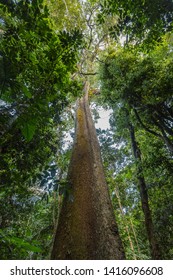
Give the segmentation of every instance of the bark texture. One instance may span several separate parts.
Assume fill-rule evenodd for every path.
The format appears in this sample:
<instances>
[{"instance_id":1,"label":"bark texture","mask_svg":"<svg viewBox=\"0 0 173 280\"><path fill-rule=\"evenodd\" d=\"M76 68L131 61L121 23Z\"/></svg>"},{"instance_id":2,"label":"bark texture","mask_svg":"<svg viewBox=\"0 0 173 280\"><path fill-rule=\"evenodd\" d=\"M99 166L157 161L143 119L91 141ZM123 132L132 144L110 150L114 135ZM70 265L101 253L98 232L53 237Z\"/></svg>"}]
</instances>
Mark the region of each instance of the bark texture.
<instances>
[{"instance_id":1,"label":"bark texture","mask_svg":"<svg viewBox=\"0 0 173 280\"><path fill-rule=\"evenodd\" d=\"M70 259L77 260L84 260L125 259L125 257L121 241L119 235L107 186L105 179L101 158L99 144L97 138L88 103L88 94L89 85L87 81L84 90L85 94L84 97L79 100L78 104L76 122L76 136L71 160L69 168L68 180L69 184L69 190L70 198L65 196L63 203L55 236L51 255L51 259L57 259L66 260Z\"/></svg>"}]
</instances>

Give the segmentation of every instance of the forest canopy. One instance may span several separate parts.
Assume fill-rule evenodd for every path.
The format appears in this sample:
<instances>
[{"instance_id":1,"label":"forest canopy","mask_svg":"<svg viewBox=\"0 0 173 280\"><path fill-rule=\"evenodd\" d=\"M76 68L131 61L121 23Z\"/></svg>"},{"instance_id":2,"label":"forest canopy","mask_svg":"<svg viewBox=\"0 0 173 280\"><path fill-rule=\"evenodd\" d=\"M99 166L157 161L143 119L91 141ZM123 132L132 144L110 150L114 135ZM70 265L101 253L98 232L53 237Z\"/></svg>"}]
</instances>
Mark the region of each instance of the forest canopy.
<instances>
[{"instance_id":1,"label":"forest canopy","mask_svg":"<svg viewBox=\"0 0 173 280\"><path fill-rule=\"evenodd\" d=\"M107 183L120 236L127 259L173 259L173 187L173 100L172 96L173 80L173 2L170 0L158 1L127 0L129 1L96 0L80 1L31 0L6 1L0 0L0 175L0 259L49 259L53 238L63 201L67 197L72 204L74 198L69 191L68 168L73 148L69 138L75 139L74 131L76 102L85 94L83 88L86 81L90 86L88 94L94 121L103 117L98 114L99 108L110 111L110 128L105 130L100 127L97 131Z\"/></svg>"}]
</instances>

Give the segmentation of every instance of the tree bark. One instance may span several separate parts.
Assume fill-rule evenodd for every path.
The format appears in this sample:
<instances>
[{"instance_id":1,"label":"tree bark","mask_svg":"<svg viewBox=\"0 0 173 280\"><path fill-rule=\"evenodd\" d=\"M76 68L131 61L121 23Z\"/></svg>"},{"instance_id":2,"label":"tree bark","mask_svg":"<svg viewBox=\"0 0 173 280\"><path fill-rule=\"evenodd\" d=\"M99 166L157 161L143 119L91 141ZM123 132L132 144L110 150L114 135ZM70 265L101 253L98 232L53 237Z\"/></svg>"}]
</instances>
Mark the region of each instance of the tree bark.
<instances>
[{"instance_id":1,"label":"tree bark","mask_svg":"<svg viewBox=\"0 0 173 280\"><path fill-rule=\"evenodd\" d=\"M116 259L125 259L123 247L119 235L107 186L105 179L101 158L100 149L90 111L88 103L88 98L89 82L85 83L84 91L85 95L79 100L76 115L76 133L71 161L70 163L68 177L69 187L68 191L69 195L64 197L64 199L54 240L53 247L51 255L51 259L74 260L99 260L107 259L111 260Z\"/></svg>"},{"instance_id":2,"label":"tree bark","mask_svg":"<svg viewBox=\"0 0 173 280\"><path fill-rule=\"evenodd\" d=\"M129 128L131 140L132 148L135 160L136 160L137 176L139 187L141 200L142 208L144 214L145 220L145 224L148 238L150 246L152 259L161 259L161 256L158 243L155 235L154 228L152 220L151 211L149 205L147 188L145 180L143 173L142 163L141 156L141 152L138 144L136 140L135 133L133 125L129 122Z\"/></svg>"}]
</instances>

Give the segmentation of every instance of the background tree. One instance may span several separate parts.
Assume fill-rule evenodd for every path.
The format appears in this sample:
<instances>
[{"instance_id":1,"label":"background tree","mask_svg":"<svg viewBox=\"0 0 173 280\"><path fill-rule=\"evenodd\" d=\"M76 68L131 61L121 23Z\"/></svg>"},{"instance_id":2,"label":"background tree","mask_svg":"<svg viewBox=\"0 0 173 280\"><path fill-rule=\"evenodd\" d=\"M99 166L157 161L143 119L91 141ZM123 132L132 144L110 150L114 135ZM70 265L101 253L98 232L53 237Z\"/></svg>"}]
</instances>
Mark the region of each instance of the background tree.
<instances>
[{"instance_id":1,"label":"background tree","mask_svg":"<svg viewBox=\"0 0 173 280\"><path fill-rule=\"evenodd\" d=\"M144 135L143 129L147 135L152 133L153 137L160 138L164 141L161 149L164 149L165 154L171 168L171 151L170 147L171 143L171 135L164 133L170 144L169 147L162 134L163 130L159 125L157 127L155 122L151 123L148 119L149 111L151 119L152 120L154 113L154 108L159 111L161 106L172 108L171 101L171 91L170 93L161 87L168 85L165 83L160 82L160 89L156 86L160 81L160 77L169 83L169 77L166 78L167 72L163 70L166 64L160 62L164 60L161 54L165 48L165 44L148 55L141 55L141 53L131 50L130 54L127 50L115 50L108 55L102 67L102 72L101 77L104 102L107 101L118 117L120 113L124 120L121 119L121 122L116 121L116 126L120 126L120 129L128 128L129 121L125 112L127 111L134 126L130 125L130 133L133 150L136 160L137 172L136 177L144 182L147 167L144 162L145 158L143 160L143 150L139 149L141 139L134 135L134 128L135 126L135 131L139 131L137 135ZM171 119L168 112L168 115L164 114L163 119L169 118L169 126L172 127ZM146 183L143 189L148 195L149 189L146 179ZM147 148L143 146L146 155ZM158 185L157 178L154 184ZM146 206L146 201L141 203ZM153 179L156 175L152 173ZM152 257L156 258L155 253ZM162 123L161 115L159 117ZM163 77L163 73L165 73L164 79ZM124 126L121 125L123 121ZM149 109L153 108L150 112ZM156 84L154 82L154 76L155 80ZM160 238L158 235L158 241ZM157 60L156 57L156 52L157 54ZM167 254L169 250L169 246L168 249ZM143 138L144 141L145 136Z\"/></svg>"}]
</instances>

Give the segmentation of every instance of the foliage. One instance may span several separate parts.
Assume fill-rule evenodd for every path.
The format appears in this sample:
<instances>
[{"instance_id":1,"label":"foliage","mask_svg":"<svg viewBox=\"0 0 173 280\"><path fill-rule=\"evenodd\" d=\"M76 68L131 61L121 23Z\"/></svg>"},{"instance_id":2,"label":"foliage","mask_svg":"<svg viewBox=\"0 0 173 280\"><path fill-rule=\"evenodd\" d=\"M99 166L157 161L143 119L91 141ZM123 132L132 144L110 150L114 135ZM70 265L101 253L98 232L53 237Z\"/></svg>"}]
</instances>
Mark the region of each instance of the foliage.
<instances>
[{"instance_id":1,"label":"foliage","mask_svg":"<svg viewBox=\"0 0 173 280\"><path fill-rule=\"evenodd\" d=\"M171 185L172 179L172 75L172 46L167 36L163 44L158 46L151 52L147 56L133 49L129 50L120 48L112 49L105 52L105 56L102 57L106 62L100 66L101 88L102 95L100 98L104 104L107 103L114 112L110 122L112 127L112 139L119 143L119 150L115 155L116 164L110 164L110 157L108 163L108 170L111 166L114 180L114 188L124 186L126 195L122 197L122 188L120 195L125 215L129 215L136 221L135 214L137 208L138 215L142 216L137 191L137 176L135 168L135 162L130 151L130 138L128 126L127 110L129 113L130 120L135 128L137 142L140 147L142 162L137 164L142 164L143 173L147 186L147 190L150 201L150 206L152 210L152 215L163 258L166 259L172 258L172 234L169 232L172 231L172 221L171 206L172 202L168 203L169 199L172 201L172 189ZM142 219L139 223L140 226L136 228L137 236L140 231L139 244L145 244L144 248L140 247L140 251L147 256L147 241L146 236L141 243L141 231L140 229L143 225ZM127 245L127 233L122 238L129 251L129 244ZM130 193L134 198L132 205L129 199ZM110 146L110 154L114 154L111 150L116 148ZM119 161L120 150L123 154ZM123 224L119 227L124 229ZM135 251L136 256L140 254Z\"/></svg>"},{"instance_id":2,"label":"foliage","mask_svg":"<svg viewBox=\"0 0 173 280\"><path fill-rule=\"evenodd\" d=\"M172 30L173 8L173 4L171 0L159 0L149 1L138 0L130 1L132 0L117 1L108 0L104 1L101 1L102 5L102 12L99 17L99 21L103 23L106 14L112 14L117 16L117 23L111 30L112 35L116 38L120 36L126 36L126 42L132 41L136 44L143 43L143 48L148 49L152 48L156 41L160 41L163 34L171 30Z\"/></svg>"},{"instance_id":3,"label":"foliage","mask_svg":"<svg viewBox=\"0 0 173 280\"><path fill-rule=\"evenodd\" d=\"M27 178L25 169L30 172L29 166L32 167L43 163L46 158L49 159L54 149L50 140L55 134L55 124L59 120L61 111L68 103L71 96L76 95L80 86L74 81L70 79L70 73L74 71L77 58L77 50L81 40L80 34L76 31L71 35L63 31L58 33L51 29L48 18L48 12L46 6L43 9L42 1L37 1L32 4L28 1L19 1L19 4L7 5L2 6L3 13L2 18L4 21L4 31L1 43L1 109L1 118L2 148L3 157L2 164L5 164L5 169L13 173L18 171L18 177L22 168L25 170L25 181ZM27 160L29 153L31 157L30 161ZM15 183L15 177L11 180ZM48 145L44 145L47 141Z\"/></svg>"},{"instance_id":4,"label":"foliage","mask_svg":"<svg viewBox=\"0 0 173 280\"><path fill-rule=\"evenodd\" d=\"M0 259L48 259L53 233L61 205L62 195L66 195L67 187L66 175L71 154L71 144L67 145L65 140L69 131L73 137L73 104L78 96L82 94L83 81L87 78L92 84L90 94L96 103L113 110L110 120L110 130L97 130L102 150L107 179L119 229L126 253L127 259L151 259L148 243L138 188L136 169L131 147L126 113L128 110L130 120L135 129L137 141L140 146L143 172L146 181L153 221L162 252L163 259L172 259L173 255L173 217L172 213L173 197L172 181L173 167L172 157L173 151L173 101L172 97L173 77L173 37L172 33L173 3L169 0L140 1L142 0L114 1L110 0L102 1L92 0L88 1L20 0L0 0L0 7L0 151ZM99 118L96 106L95 119ZM98 65L100 68L98 78Z\"/></svg>"},{"instance_id":5,"label":"foliage","mask_svg":"<svg viewBox=\"0 0 173 280\"><path fill-rule=\"evenodd\" d=\"M45 117L44 123L49 122L51 110L54 117L55 109L56 106L56 111L61 111L63 106L67 104L68 100L67 97L70 90L74 89L73 81L70 80L70 72L74 71L77 58L76 53L78 46L81 42L81 36L77 30L71 35L64 31L57 34L51 27L48 20L48 12L46 7L41 6L41 1L31 5L29 1L20 1L19 4L15 4L13 10L6 6L2 7L4 11L5 17L8 13L8 17L4 24L4 33L1 42L1 94L1 98L11 106L17 116L17 120L18 126L27 140L31 140L37 127L42 122L42 118ZM47 119L45 114L48 114Z\"/></svg>"},{"instance_id":6,"label":"foliage","mask_svg":"<svg viewBox=\"0 0 173 280\"><path fill-rule=\"evenodd\" d=\"M77 0L70 1L70 0L59 1L53 0L45 0L44 3L46 3L49 8L50 14L54 24L56 26L63 30L71 31L75 28L82 30L85 28L85 20L83 16L83 6L81 5L81 1Z\"/></svg>"},{"instance_id":7,"label":"foliage","mask_svg":"<svg viewBox=\"0 0 173 280\"><path fill-rule=\"evenodd\" d=\"M52 26L47 7L43 5L43 1L38 1L20 1L16 2L10 1L1 3L1 16L0 65L1 96L0 107L1 149L0 164L1 187L0 196L0 221L1 233L4 237L2 241L1 252L2 258L10 258L10 253L12 258L29 258L27 251L31 251L36 252L37 248L39 254L40 241L36 242L33 239L33 244L29 246L31 240L22 232L18 228L24 229L26 216L31 211L33 204L29 202L31 197L30 186L37 188L41 185L41 188L45 187L43 180L48 173L48 182L52 184L51 191L56 184L56 175L60 167L57 168L56 159L58 151L62 149L61 143L63 135L60 128L63 118L61 115L67 105L75 99L81 90L81 84L72 79L72 74L75 70L79 54L79 49L82 42L81 34L76 30L69 33L59 30L54 30ZM44 252L50 247L50 242L49 245L45 245ZM44 219L51 209L44 212ZM45 211L39 207L40 215ZM56 165L56 174L53 168L53 164ZM42 198L35 196L34 201ZM49 196L45 195L46 201ZM24 212L23 217L21 212Z\"/></svg>"},{"instance_id":8,"label":"foliage","mask_svg":"<svg viewBox=\"0 0 173 280\"><path fill-rule=\"evenodd\" d=\"M66 128L58 129L58 138L55 143L47 138L47 143L45 142L43 146L48 147L48 143L51 142L54 149L51 158L47 159L47 165L45 165L45 158L43 158L39 169L34 166L28 168L30 163L32 164L31 152L28 151L30 157L28 161L27 156L22 161L27 164L25 172L28 176L28 181L22 175L24 171L19 167L20 174L17 179L10 173L6 179L6 184L8 187L8 191L6 186L1 187L0 198L0 222L1 232L0 253L1 259L45 259L49 258L49 252L52 241L53 231L56 225L60 207L61 205L62 194L65 192L63 183L67 175L67 168L70 156L70 151L67 146L64 150L64 141L66 130L69 130L70 123ZM63 116L71 122L67 113ZM36 156L34 150L32 157ZM52 137L56 138L53 134ZM24 154L27 152L25 149ZM39 158L40 154L37 155Z\"/></svg>"},{"instance_id":9,"label":"foliage","mask_svg":"<svg viewBox=\"0 0 173 280\"><path fill-rule=\"evenodd\" d=\"M171 89L172 87L172 52L170 43L165 44L157 48L149 55L145 56L135 51L128 52L130 51L120 49L116 51L110 52L105 61L105 64L101 71L102 71L101 77L103 86L105 88L104 97L110 100L111 104L120 100L123 102L123 106L127 106L132 112L132 118L137 120L143 128L164 140L169 150L172 152L172 143L171 145L172 137L172 93ZM117 79L114 79L115 75Z\"/></svg>"},{"instance_id":10,"label":"foliage","mask_svg":"<svg viewBox=\"0 0 173 280\"><path fill-rule=\"evenodd\" d=\"M11 216L10 226L3 227L0 231L1 241L0 240L1 248L1 259L33 259L48 258L48 250L51 243L52 238L53 226L53 221L51 215L51 206L52 202L48 204L45 200L34 203L34 199L35 193L25 198L22 196L18 197L16 196L12 201L12 206L15 211L15 215ZM9 207L10 206L6 205L6 210L9 211Z\"/></svg>"}]
</instances>

